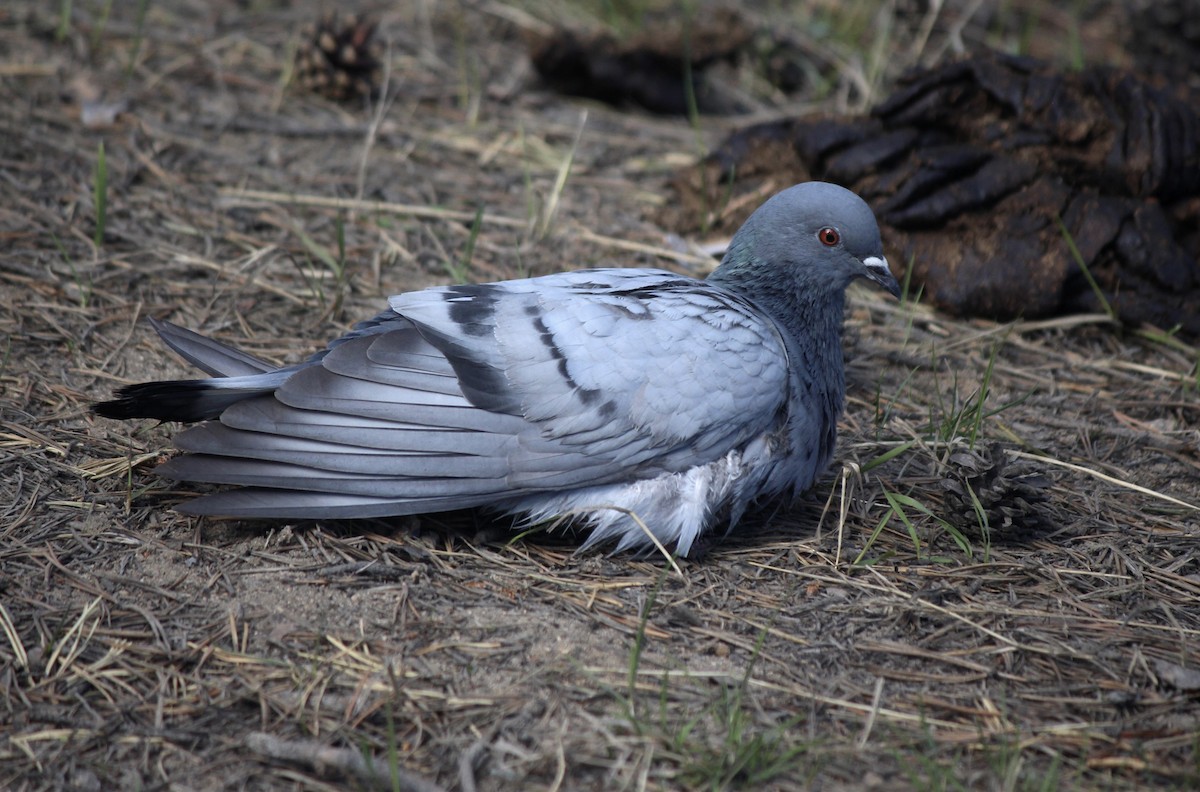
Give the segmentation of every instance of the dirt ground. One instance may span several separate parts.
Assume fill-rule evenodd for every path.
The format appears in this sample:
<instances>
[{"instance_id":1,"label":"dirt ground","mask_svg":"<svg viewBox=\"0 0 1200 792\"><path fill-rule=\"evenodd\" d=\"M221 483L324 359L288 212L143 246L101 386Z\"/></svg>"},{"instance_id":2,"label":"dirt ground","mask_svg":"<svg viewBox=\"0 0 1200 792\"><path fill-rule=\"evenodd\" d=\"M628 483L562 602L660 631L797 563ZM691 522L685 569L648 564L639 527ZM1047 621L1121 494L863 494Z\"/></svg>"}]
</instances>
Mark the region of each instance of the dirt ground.
<instances>
[{"instance_id":1,"label":"dirt ground","mask_svg":"<svg viewBox=\"0 0 1200 792\"><path fill-rule=\"evenodd\" d=\"M422 2L371 5L389 48L386 103L332 103L292 86L290 63L318 2L99 2L52 3L15 1L0 11L0 789L198 789L1197 789L1200 776L1200 352L1191 342L1086 316L1012 324L956 320L873 291L852 290L847 331L849 398L834 469L798 506L767 515L692 560L574 554L570 535L514 536L484 513L351 523L248 523L193 520L169 510L185 494L151 474L177 427L96 419L87 406L126 382L187 376L187 368L156 340L144 317L168 318L275 361L297 361L404 289L603 265L702 267L701 258L677 250L654 219L671 198L667 182L746 117L681 120L564 98L541 87L526 57L527 38L553 22L587 23L586 3ZM756 114L865 108L900 69L968 41L947 4L921 51L882 23L913 3L832 3L763 4L770 25L793 24L840 69L822 88L785 102L733 67L725 76L757 104ZM1072 19L1026 1L1031 51L1054 58ZM1088 37L1113 34L1103 15L1088 15L1082 52L1106 56Z\"/></svg>"}]
</instances>

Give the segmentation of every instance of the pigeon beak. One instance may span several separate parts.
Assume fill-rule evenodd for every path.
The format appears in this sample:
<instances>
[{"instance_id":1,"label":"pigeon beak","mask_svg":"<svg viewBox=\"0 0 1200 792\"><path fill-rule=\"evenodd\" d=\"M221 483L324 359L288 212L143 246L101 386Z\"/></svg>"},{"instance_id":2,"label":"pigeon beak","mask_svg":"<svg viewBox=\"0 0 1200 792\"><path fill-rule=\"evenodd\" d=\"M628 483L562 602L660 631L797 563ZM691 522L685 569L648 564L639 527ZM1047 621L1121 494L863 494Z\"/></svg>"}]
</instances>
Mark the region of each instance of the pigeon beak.
<instances>
[{"instance_id":1,"label":"pigeon beak","mask_svg":"<svg viewBox=\"0 0 1200 792\"><path fill-rule=\"evenodd\" d=\"M899 300L901 296L901 287L892 273L886 258L873 256L861 260L865 267L865 277L882 287Z\"/></svg>"}]
</instances>

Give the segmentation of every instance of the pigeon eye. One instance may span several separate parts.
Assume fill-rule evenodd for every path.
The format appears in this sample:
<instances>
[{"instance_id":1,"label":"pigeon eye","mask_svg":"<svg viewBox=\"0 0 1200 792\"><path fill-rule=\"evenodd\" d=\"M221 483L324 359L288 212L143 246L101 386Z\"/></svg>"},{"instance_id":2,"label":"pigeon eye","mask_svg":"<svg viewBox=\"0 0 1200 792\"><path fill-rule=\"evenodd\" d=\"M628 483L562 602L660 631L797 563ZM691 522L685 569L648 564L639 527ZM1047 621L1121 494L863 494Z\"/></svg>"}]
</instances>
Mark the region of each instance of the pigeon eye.
<instances>
[{"instance_id":1,"label":"pigeon eye","mask_svg":"<svg viewBox=\"0 0 1200 792\"><path fill-rule=\"evenodd\" d=\"M831 247L836 246L841 240L840 234L836 228L830 227L824 227L817 232L817 237L823 245Z\"/></svg>"}]
</instances>

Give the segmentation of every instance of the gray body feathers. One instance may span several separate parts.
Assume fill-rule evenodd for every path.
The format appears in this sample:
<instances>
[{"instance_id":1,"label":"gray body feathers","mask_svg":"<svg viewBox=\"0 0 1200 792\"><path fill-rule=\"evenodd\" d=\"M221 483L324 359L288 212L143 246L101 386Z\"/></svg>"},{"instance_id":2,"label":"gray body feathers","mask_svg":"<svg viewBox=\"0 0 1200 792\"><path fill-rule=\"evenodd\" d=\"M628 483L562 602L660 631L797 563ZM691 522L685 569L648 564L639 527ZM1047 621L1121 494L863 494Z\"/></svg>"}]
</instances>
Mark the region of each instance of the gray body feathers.
<instances>
[{"instance_id":1,"label":"gray body feathers","mask_svg":"<svg viewBox=\"0 0 1200 792\"><path fill-rule=\"evenodd\" d=\"M165 477L238 486L182 504L181 511L204 515L289 518L376 517L485 506L540 521L567 515L593 530L586 544L615 542L619 549L647 546L646 530L685 556L701 533L719 520L729 527L756 501L806 490L830 462L843 393L840 338L844 289L853 277L871 277L895 292L891 275L877 272L878 232L871 217L864 252L833 257L823 244L775 250L778 234L752 218L734 240L724 265L705 282L658 270L591 270L483 285L441 287L391 297L389 308L300 365L279 369L166 322L154 323L166 343L214 379L133 386L95 410L102 415L206 421L177 435L177 447L186 452L158 469ZM784 193L755 214L794 213L797 196ZM823 184L859 214L861 201L842 189ZM773 293L785 282L790 296L782 301ZM803 243L812 233L788 231Z\"/></svg>"}]
</instances>

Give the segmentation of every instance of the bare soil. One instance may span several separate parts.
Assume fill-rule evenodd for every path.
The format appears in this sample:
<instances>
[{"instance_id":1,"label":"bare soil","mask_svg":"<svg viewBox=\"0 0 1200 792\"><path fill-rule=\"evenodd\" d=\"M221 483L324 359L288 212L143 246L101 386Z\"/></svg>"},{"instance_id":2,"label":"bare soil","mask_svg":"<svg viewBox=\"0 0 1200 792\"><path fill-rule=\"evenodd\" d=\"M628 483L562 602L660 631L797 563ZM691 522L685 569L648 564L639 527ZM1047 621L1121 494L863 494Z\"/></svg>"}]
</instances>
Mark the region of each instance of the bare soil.
<instances>
[{"instance_id":1,"label":"bare soil","mask_svg":"<svg viewBox=\"0 0 1200 792\"><path fill-rule=\"evenodd\" d=\"M849 401L834 469L799 505L763 516L691 560L575 554L569 534L519 536L483 513L352 523L248 523L190 520L169 510L186 494L152 475L175 427L96 420L87 406L123 383L190 374L154 337L143 317L165 317L278 362L298 360L400 291L462 279L478 281L601 265L703 268L700 256L677 252L658 223L671 176L717 142L739 119L676 120L561 98L537 83L525 54L528 33L581 12L496 2L375 5L381 38L390 43L387 103L332 104L289 85L291 57L319 4L199 2L125 3L77 2L60 39L56 4L15 1L0 14L0 789L1094 789L1197 788L1200 774L1200 350L1184 341L1089 316L1004 324L958 320L866 290L851 293L847 342ZM884 38L877 59L816 40L843 68L827 89L788 106L758 97L762 113L864 107L917 52ZM1060 14L1037 16L1042 54L1064 35ZM108 174L102 235L95 186L101 144ZM824 20L836 3L804 2L789 20ZM952 39L938 22L928 52ZM1094 19L1084 33L1113 34L1113 26ZM861 53L879 42L865 24ZM484 210L470 257L473 219Z\"/></svg>"}]
</instances>

